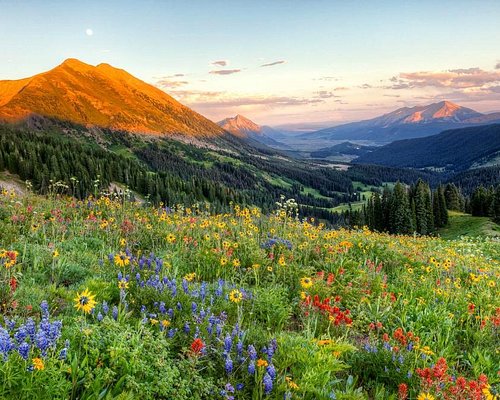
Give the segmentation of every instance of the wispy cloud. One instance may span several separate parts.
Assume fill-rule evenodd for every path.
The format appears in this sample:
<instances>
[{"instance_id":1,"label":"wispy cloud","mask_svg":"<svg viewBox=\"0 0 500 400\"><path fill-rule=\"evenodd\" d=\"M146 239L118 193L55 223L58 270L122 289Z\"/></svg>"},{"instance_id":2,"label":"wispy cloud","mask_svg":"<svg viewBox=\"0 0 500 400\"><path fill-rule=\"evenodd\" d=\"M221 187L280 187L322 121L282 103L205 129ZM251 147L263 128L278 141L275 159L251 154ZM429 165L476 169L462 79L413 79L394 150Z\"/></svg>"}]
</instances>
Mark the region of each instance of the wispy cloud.
<instances>
[{"instance_id":1,"label":"wispy cloud","mask_svg":"<svg viewBox=\"0 0 500 400\"><path fill-rule=\"evenodd\" d=\"M321 91L315 92L316 98L326 99L331 98L338 98L339 96L334 94L332 91L323 90L319 90Z\"/></svg>"},{"instance_id":2,"label":"wispy cloud","mask_svg":"<svg viewBox=\"0 0 500 400\"><path fill-rule=\"evenodd\" d=\"M210 74L223 75L229 75L241 72L241 69L225 69L221 70L213 70L209 72Z\"/></svg>"},{"instance_id":3,"label":"wispy cloud","mask_svg":"<svg viewBox=\"0 0 500 400\"><path fill-rule=\"evenodd\" d=\"M268 63L266 63L259 66L261 67L268 67L277 65L286 63L286 60L279 60L277 61L272 62Z\"/></svg>"},{"instance_id":4,"label":"wispy cloud","mask_svg":"<svg viewBox=\"0 0 500 400\"><path fill-rule=\"evenodd\" d=\"M495 67L495 69L500 69L500 62L498 62Z\"/></svg>"},{"instance_id":5,"label":"wispy cloud","mask_svg":"<svg viewBox=\"0 0 500 400\"><path fill-rule=\"evenodd\" d=\"M312 80L329 81L338 81L339 79L339 78L332 76L324 76L319 78L315 78Z\"/></svg>"},{"instance_id":6,"label":"wispy cloud","mask_svg":"<svg viewBox=\"0 0 500 400\"><path fill-rule=\"evenodd\" d=\"M350 89L347 87L337 87L332 90L334 91L346 91Z\"/></svg>"},{"instance_id":7,"label":"wispy cloud","mask_svg":"<svg viewBox=\"0 0 500 400\"><path fill-rule=\"evenodd\" d=\"M265 96L261 97L244 97L222 98L211 101L204 101L197 104L195 103L191 105L200 105L206 107L236 107L256 105L276 107L281 106L295 106L311 104L322 103L323 99L311 98L313 99L304 98L281 96Z\"/></svg>"},{"instance_id":8,"label":"wispy cloud","mask_svg":"<svg viewBox=\"0 0 500 400\"><path fill-rule=\"evenodd\" d=\"M219 66L223 67L228 65L228 61L226 60L219 60L211 62L211 65Z\"/></svg>"},{"instance_id":9,"label":"wispy cloud","mask_svg":"<svg viewBox=\"0 0 500 400\"><path fill-rule=\"evenodd\" d=\"M369 89L373 88L373 86L367 83L365 83L360 86L359 87L359 88L364 89Z\"/></svg>"},{"instance_id":10,"label":"wispy cloud","mask_svg":"<svg viewBox=\"0 0 500 400\"><path fill-rule=\"evenodd\" d=\"M220 91L173 90L169 93L179 100L192 107L208 109L213 108L224 108L252 106L283 107L305 105L312 105L326 102L325 99L317 96L309 98L305 97L281 96L264 96L242 96Z\"/></svg>"},{"instance_id":11,"label":"wispy cloud","mask_svg":"<svg viewBox=\"0 0 500 400\"><path fill-rule=\"evenodd\" d=\"M169 88L167 89L173 88L177 88L188 84L189 82L187 81L173 80L166 78L165 78L158 80L154 85L160 88Z\"/></svg>"}]
</instances>

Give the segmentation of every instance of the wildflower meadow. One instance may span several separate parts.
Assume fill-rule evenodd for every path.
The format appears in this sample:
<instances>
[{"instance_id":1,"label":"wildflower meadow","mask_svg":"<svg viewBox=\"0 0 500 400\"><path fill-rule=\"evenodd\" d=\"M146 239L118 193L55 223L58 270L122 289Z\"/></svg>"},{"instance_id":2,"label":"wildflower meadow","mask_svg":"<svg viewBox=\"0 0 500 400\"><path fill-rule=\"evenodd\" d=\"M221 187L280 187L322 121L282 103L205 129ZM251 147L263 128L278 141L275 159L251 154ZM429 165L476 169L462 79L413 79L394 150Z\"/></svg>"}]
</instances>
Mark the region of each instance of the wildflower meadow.
<instances>
[{"instance_id":1,"label":"wildflower meadow","mask_svg":"<svg viewBox=\"0 0 500 400\"><path fill-rule=\"evenodd\" d=\"M0 399L399 399L437 400L442 399L500 399L500 242L490 238L464 238L446 241L439 238L381 234L361 227L357 229L331 229L298 215L294 201L278 203L272 215L262 215L259 209L233 205L231 213L213 214L205 204L172 207L133 203L119 196L106 195L79 200L61 196L18 195L4 190L0 197L0 305L3 317L0 323Z\"/></svg>"}]
</instances>

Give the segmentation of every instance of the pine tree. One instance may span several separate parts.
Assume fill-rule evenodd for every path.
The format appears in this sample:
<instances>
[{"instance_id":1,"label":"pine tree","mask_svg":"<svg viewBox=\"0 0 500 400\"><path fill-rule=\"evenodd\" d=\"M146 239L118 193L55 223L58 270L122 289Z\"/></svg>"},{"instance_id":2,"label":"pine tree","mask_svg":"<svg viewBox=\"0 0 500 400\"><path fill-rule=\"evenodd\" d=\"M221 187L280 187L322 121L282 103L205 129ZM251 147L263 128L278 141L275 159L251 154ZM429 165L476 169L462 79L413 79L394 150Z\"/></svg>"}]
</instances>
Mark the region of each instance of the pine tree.
<instances>
[{"instance_id":1,"label":"pine tree","mask_svg":"<svg viewBox=\"0 0 500 400\"><path fill-rule=\"evenodd\" d=\"M500 224L500 185L498 185L495 190L493 198L492 209L492 215L493 221Z\"/></svg>"},{"instance_id":2,"label":"pine tree","mask_svg":"<svg viewBox=\"0 0 500 400\"><path fill-rule=\"evenodd\" d=\"M438 200L440 211L441 218L440 222L440 226L443 227L447 225L448 223L448 210L443 186L439 186L438 191Z\"/></svg>"},{"instance_id":3,"label":"pine tree","mask_svg":"<svg viewBox=\"0 0 500 400\"><path fill-rule=\"evenodd\" d=\"M410 234L413 230L409 201L407 191L403 184L397 182L394 188L390 206L390 233Z\"/></svg>"}]
</instances>

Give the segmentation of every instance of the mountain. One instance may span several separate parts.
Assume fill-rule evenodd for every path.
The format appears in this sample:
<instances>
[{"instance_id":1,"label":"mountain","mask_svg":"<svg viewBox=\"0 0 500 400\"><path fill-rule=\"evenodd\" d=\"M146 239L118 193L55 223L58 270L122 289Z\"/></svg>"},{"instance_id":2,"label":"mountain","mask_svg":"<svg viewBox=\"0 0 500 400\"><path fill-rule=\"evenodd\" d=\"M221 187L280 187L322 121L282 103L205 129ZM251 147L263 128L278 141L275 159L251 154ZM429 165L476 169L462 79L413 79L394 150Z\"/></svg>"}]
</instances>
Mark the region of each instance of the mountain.
<instances>
[{"instance_id":1,"label":"mountain","mask_svg":"<svg viewBox=\"0 0 500 400\"><path fill-rule=\"evenodd\" d=\"M224 131L214 123L180 103L161 90L138 79L121 69L114 68L108 64L90 65L75 59L68 59L60 65L49 71L24 79L12 81L0 81L0 121L9 122L19 122L34 116L40 116L87 126L95 126L128 132L152 134L174 134L195 137L215 137L223 135Z\"/></svg>"},{"instance_id":2,"label":"mountain","mask_svg":"<svg viewBox=\"0 0 500 400\"><path fill-rule=\"evenodd\" d=\"M245 138L251 135L262 135L262 128L258 125L249 119L241 115L238 114L234 117L230 117L216 123L225 130L241 138Z\"/></svg>"},{"instance_id":3,"label":"mountain","mask_svg":"<svg viewBox=\"0 0 500 400\"><path fill-rule=\"evenodd\" d=\"M451 171L461 171L480 166L500 165L500 124L493 124L445 131L439 134L428 137L397 141L378 148L371 152L360 156L355 163L373 164L396 167L427 168L440 169Z\"/></svg>"},{"instance_id":4,"label":"mountain","mask_svg":"<svg viewBox=\"0 0 500 400\"><path fill-rule=\"evenodd\" d=\"M230 117L216 123L221 127L221 128L239 138L258 142L277 149L287 150L291 148L270 137L275 134L279 136L279 132L268 126L260 126L244 116L238 114L234 117Z\"/></svg>"},{"instance_id":5,"label":"mountain","mask_svg":"<svg viewBox=\"0 0 500 400\"><path fill-rule=\"evenodd\" d=\"M447 129L457 128L493 122L490 118L496 118L496 116L490 117L465 107L460 106L448 101L443 101L424 106L406 107L398 109L390 113L371 119L337 126L302 135L303 138L337 140L369 140L375 142L391 142L397 140L429 136L434 135Z\"/></svg>"}]
</instances>

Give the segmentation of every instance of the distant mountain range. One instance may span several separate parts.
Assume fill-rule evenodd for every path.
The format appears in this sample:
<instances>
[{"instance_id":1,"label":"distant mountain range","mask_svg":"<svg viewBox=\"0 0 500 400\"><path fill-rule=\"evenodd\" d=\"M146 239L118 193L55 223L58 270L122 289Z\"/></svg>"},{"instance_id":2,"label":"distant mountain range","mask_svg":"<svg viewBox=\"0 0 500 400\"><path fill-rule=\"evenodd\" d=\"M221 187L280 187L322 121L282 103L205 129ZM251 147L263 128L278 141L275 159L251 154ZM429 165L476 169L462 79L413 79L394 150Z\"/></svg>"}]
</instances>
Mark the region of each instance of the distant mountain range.
<instances>
[{"instance_id":1,"label":"distant mountain range","mask_svg":"<svg viewBox=\"0 0 500 400\"><path fill-rule=\"evenodd\" d=\"M335 140L367 140L382 143L387 143L397 140L429 136L437 134L445 130L469 126L500 122L500 113L484 114L477 112L469 108L463 107L448 101L444 101L424 106L408 107L401 108L387 114L368 120L341 125L301 135L301 138Z\"/></svg>"},{"instance_id":2,"label":"distant mountain range","mask_svg":"<svg viewBox=\"0 0 500 400\"><path fill-rule=\"evenodd\" d=\"M216 123L226 131L242 139L249 139L274 148L281 149L290 149L289 147L272 138L274 137L279 137L283 135L282 133L268 126L260 126L244 116L238 114L234 117L230 117Z\"/></svg>"},{"instance_id":3,"label":"distant mountain range","mask_svg":"<svg viewBox=\"0 0 500 400\"><path fill-rule=\"evenodd\" d=\"M461 171L480 166L500 165L500 124L492 124L445 131L439 134L428 137L403 140L393 142L362 155L353 162L357 163L373 164L396 167L427 168L451 171Z\"/></svg>"},{"instance_id":4,"label":"distant mountain range","mask_svg":"<svg viewBox=\"0 0 500 400\"><path fill-rule=\"evenodd\" d=\"M160 135L165 134L181 135L190 137L207 138L217 137L225 134L224 130L211 121L183 105L161 90L138 79L121 69L114 68L108 64L90 65L75 59L68 59L52 70L24 79L12 81L0 81L0 121L9 122L22 122L34 117L46 117L87 126L94 126L130 132Z\"/></svg>"}]
</instances>

